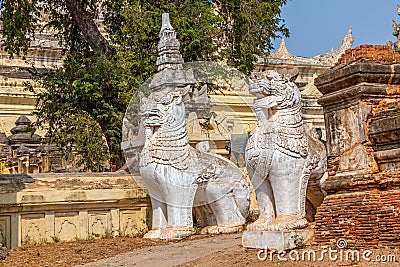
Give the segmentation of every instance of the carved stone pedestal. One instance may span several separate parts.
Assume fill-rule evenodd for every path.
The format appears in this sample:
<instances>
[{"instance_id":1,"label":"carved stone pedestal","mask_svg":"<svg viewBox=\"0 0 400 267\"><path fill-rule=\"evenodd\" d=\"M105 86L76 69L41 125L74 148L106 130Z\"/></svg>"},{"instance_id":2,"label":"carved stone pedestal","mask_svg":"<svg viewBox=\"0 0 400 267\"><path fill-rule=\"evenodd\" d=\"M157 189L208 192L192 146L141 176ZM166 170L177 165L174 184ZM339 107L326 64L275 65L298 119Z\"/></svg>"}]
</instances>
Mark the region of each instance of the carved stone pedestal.
<instances>
[{"instance_id":1,"label":"carved stone pedestal","mask_svg":"<svg viewBox=\"0 0 400 267\"><path fill-rule=\"evenodd\" d=\"M305 229L296 230L288 231L245 231L242 236L242 243L243 247L250 248L267 249L284 250L293 249L308 243L311 241L314 235L314 230L310 228Z\"/></svg>"}]
</instances>

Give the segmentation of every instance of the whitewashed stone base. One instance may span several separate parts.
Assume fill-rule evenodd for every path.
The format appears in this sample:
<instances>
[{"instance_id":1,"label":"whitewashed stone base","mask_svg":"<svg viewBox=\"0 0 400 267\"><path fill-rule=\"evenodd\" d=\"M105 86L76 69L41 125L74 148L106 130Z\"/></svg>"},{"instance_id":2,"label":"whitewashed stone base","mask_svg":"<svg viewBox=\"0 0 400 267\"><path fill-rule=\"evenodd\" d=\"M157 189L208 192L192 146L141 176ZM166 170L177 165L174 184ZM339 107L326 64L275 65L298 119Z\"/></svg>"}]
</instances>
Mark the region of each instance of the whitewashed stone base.
<instances>
[{"instance_id":1,"label":"whitewashed stone base","mask_svg":"<svg viewBox=\"0 0 400 267\"><path fill-rule=\"evenodd\" d=\"M312 239L314 235L314 230L310 228L290 231L245 231L242 236L242 243L243 247L248 248L268 249L283 250L293 249L303 244L308 244Z\"/></svg>"},{"instance_id":2,"label":"whitewashed stone base","mask_svg":"<svg viewBox=\"0 0 400 267\"><path fill-rule=\"evenodd\" d=\"M8 248L12 248L25 243L31 243L52 242L57 240L66 241L97 238L111 236L136 236L141 235L148 231L148 217L150 213L151 205L146 191L138 187L133 177L129 174L113 173L51 173L53 174L19 175L0 175L0 242Z\"/></svg>"}]
</instances>

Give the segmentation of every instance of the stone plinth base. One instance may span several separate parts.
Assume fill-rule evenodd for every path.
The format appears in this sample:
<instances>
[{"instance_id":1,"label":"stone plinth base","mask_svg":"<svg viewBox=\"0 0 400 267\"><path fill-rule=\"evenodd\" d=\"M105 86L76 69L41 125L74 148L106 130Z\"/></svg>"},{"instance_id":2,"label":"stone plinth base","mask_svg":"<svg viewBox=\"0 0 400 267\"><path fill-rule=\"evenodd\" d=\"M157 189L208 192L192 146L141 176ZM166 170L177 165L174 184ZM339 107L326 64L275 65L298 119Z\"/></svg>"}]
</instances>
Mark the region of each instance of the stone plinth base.
<instances>
[{"instance_id":1,"label":"stone plinth base","mask_svg":"<svg viewBox=\"0 0 400 267\"><path fill-rule=\"evenodd\" d=\"M242 236L242 243L243 247L250 248L269 249L284 250L293 249L302 245L306 244L310 242L314 235L314 230L310 228L290 231L245 231Z\"/></svg>"}]
</instances>

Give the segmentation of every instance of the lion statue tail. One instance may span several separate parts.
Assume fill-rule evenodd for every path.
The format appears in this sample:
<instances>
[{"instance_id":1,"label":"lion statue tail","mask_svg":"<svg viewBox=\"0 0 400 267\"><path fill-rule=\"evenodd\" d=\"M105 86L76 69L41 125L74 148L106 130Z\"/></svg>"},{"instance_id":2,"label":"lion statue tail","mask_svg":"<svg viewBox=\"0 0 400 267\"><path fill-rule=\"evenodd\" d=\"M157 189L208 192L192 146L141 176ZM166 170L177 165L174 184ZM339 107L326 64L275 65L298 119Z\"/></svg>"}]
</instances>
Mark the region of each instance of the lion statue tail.
<instances>
[{"instance_id":1,"label":"lion statue tail","mask_svg":"<svg viewBox=\"0 0 400 267\"><path fill-rule=\"evenodd\" d=\"M309 222L313 222L315 220L315 216L317 209L322 203L324 199L327 194L322 188L322 184L327 174L326 172L327 168L327 154L326 150L325 145L321 139L321 137L313 126L305 123L305 129L308 142L308 147L309 151L307 160L309 164L310 174L307 186L306 199L306 218Z\"/></svg>"}]
</instances>

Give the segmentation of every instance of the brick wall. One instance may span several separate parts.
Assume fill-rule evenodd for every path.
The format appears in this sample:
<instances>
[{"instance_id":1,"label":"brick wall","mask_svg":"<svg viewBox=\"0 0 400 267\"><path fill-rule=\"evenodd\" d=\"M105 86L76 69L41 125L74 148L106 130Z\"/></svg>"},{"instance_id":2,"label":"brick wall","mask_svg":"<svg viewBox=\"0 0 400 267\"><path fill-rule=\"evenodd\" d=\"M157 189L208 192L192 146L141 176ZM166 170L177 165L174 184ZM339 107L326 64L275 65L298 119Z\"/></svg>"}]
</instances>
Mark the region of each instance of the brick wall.
<instances>
[{"instance_id":1,"label":"brick wall","mask_svg":"<svg viewBox=\"0 0 400 267\"><path fill-rule=\"evenodd\" d=\"M318 209L316 217L316 230L317 228L316 242L323 244L332 244L337 239L342 238L356 242L366 246L377 246L400 247L400 219L399 215L400 211L400 190L381 191L376 189L369 191L359 192L331 195L327 197L323 205Z\"/></svg>"}]
</instances>

